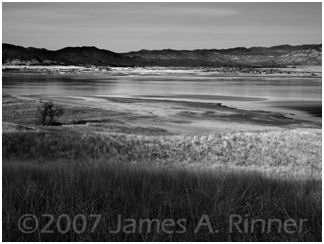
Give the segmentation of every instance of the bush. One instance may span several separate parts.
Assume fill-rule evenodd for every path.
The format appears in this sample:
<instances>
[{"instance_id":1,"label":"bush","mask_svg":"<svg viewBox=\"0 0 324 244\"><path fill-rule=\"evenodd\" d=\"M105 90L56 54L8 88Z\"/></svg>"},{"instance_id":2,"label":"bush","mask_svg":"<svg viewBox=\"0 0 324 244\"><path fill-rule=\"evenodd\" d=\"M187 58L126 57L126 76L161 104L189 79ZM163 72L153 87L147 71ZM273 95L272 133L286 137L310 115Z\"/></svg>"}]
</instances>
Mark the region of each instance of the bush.
<instances>
[{"instance_id":1,"label":"bush","mask_svg":"<svg viewBox=\"0 0 324 244\"><path fill-rule=\"evenodd\" d=\"M63 108L57 105L53 105L55 104L52 102L46 102L39 106L38 109L37 114L40 120L40 123L43 125L53 125L58 124L58 120L60 116L62 116L64 112Z\"/></svg>"}]
</instances>

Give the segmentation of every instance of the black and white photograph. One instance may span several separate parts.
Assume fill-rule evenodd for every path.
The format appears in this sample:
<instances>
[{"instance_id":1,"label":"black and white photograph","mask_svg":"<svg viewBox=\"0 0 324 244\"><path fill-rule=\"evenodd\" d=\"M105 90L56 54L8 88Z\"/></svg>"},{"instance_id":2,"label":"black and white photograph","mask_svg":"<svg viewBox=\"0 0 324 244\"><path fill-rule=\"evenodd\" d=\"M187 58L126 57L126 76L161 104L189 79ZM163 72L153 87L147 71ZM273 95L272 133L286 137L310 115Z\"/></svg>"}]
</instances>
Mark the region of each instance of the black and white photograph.
<instances>
[{"instance_id":1,"label":"black and white photograph","mask_svg":"<svg viewBox=\"0 0 324 244\"><path fill-rule=\"evenodd\" d=\"M296 242L322 242L322 1L308 2L105 2L24 2L2 1L2 197L2 242Z\"/></svg>"}]
</instances>

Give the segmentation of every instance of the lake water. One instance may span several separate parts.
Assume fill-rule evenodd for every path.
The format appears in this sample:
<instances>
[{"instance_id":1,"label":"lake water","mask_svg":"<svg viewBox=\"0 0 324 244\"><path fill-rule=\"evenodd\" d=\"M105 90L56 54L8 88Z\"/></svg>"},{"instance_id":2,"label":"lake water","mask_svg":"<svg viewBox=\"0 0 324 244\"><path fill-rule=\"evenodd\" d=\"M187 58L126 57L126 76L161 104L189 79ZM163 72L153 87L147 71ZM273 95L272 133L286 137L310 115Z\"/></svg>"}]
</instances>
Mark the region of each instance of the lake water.
<instances>
[{"instance_id":1,"label":"lake water","mask_svg":"<svg viewBox=\"0 0 324 244\"><path fill-rule=\"evenodd\" d=\"M115 72L84 74L48 74L26 73L3 73L3 93L11 95L57 95L62 96L66 95L107 96L139 97L161 99L212 102L220 102L225 105L245 109L277 111L296 118L317 121L321 121L321 109L322 87L321 78L281 77L221 77L217 74L205 72L189 71L184 72Z\"/></svg>"}]
</instances>

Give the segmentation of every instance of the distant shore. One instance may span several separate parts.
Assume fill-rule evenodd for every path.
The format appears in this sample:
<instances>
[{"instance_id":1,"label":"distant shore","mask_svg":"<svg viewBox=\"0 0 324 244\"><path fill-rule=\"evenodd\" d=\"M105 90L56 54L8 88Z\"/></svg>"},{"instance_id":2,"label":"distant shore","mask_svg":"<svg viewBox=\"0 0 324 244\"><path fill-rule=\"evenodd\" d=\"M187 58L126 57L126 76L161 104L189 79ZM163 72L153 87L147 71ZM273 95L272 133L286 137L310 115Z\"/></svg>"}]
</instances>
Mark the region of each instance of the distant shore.
<instances>
[{"instance_id":1,"label":"distant shore","mask_svg":"<svg viewBox=\"0 0 324 244\"><path fill-rule=\"evenodd\" d=\"M92 73L96 72L105 73L118 72L127 73L140 72L149 74L152 73L156 74L163 73L181 74L182 73L196 72L217 75L239 75L246 76L250 75L257 76L279 76L314 77L322 77L322 66L293 66L281 68L270 68L266 67L262 68L253 68L231 67L161 67L157 66L147 67L121 67L99 66L91 65L87 66L65 65L10 65L2 65L2 72L16 72L39 73L56 73L60 74L77 73Z\"/></svg>"}]
</instances>

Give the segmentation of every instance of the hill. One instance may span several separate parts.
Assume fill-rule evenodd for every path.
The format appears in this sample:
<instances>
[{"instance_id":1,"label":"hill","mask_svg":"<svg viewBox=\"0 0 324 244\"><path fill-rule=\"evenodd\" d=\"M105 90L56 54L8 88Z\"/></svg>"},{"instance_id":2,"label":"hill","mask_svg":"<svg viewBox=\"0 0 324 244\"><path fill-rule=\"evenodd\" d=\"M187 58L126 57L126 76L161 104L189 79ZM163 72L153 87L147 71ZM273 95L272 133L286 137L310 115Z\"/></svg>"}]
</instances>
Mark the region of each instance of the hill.
<instances>
[{"instance_id":1,"label":"hill","mask_svg":"<svg viewBox=\"0 0 324 244\"><path fill-rule=\"evenodd\" d=\"M283 45L271 47L256 47L248 48L240 47L228 49L208 49L186 50L174 50L170 49L156 50L143 50L125 53L118 53L94 47L68 47L54 51L30 47L26 48L19 46L8 44L2 44L3 55L2 60L3 64L22 65L85 65L108 66L173 66L196 67L204 66L219 67L224 66L241 67L282 67L292 65L321 65L322 61L322 45L301 45L297 46Z\"/></svg>"}]
</instances>

